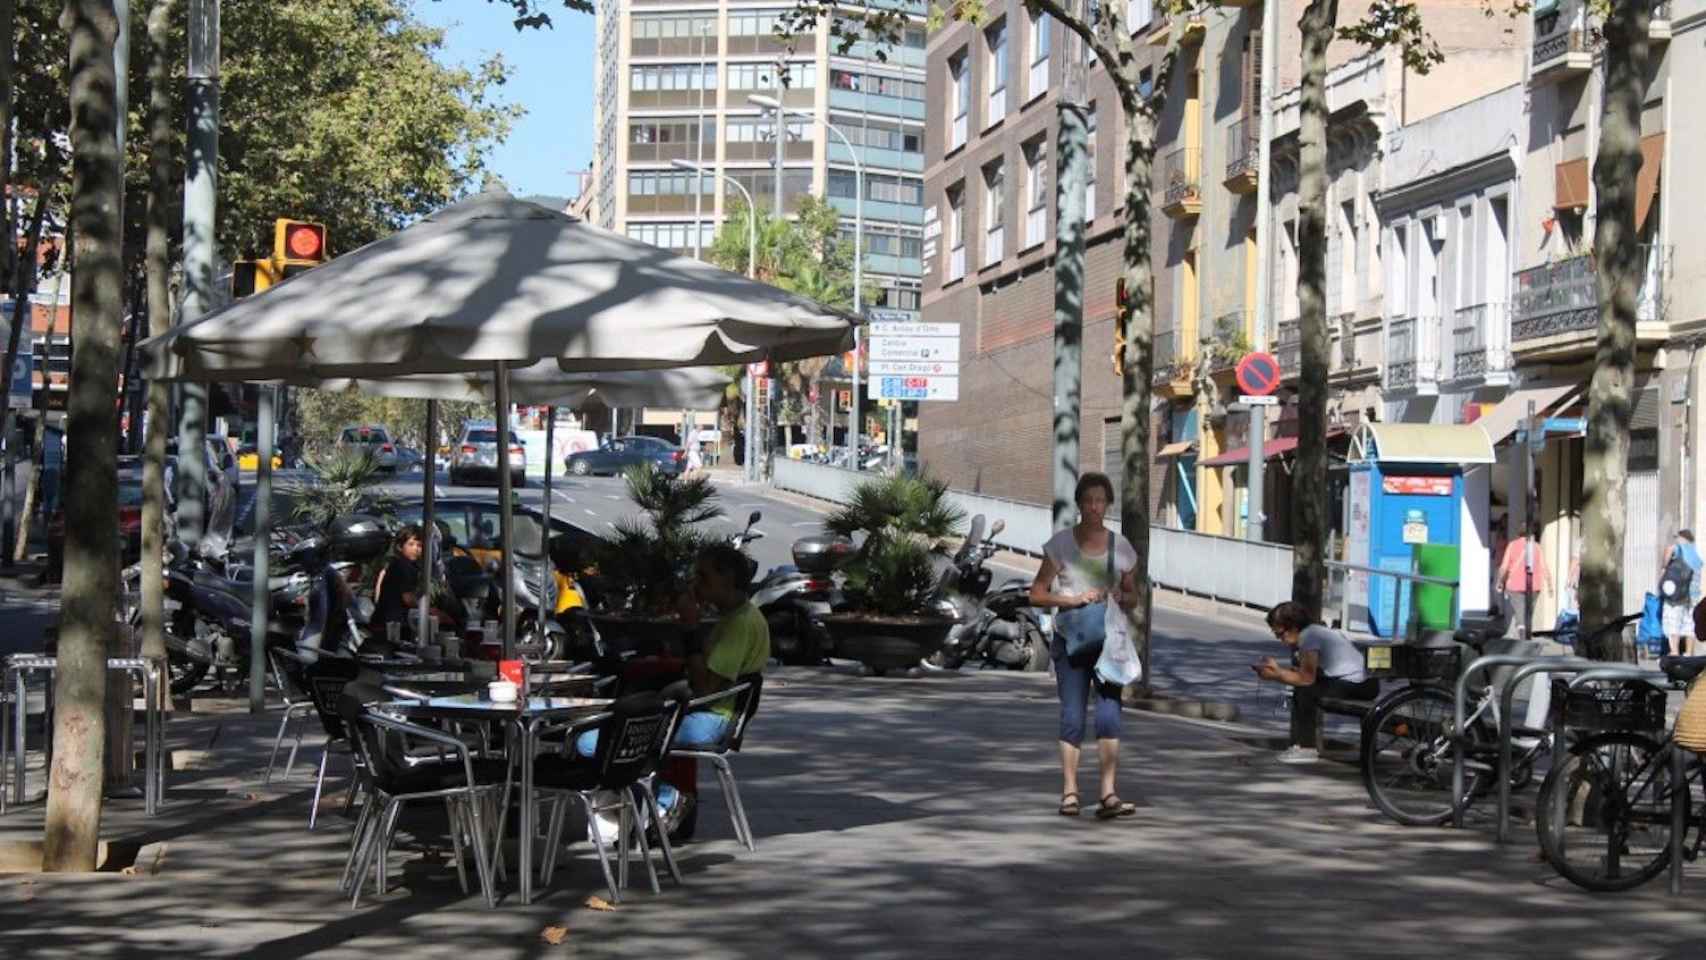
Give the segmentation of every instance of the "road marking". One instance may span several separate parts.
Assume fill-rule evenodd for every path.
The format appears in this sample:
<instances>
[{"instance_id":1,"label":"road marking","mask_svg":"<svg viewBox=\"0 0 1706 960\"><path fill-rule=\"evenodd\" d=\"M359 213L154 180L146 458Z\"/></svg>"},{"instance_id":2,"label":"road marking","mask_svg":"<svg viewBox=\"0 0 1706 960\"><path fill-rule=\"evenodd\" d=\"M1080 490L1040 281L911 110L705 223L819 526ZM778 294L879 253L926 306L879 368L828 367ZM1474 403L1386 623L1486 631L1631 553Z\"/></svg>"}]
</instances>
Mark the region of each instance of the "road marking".
<instances>
[{"instance_id":1,"label":"road marking","mask_svg":"<svg viewBox=\"0 0 1706 960\"><path fill-rule=\"evenodd\" d=\"M597 516L596 512L590 509L583 508L587 515L596 517Z\"/></svg>"},{"instance_id":2,"label":"road marking","mask_svg":"<svg viewBox=\"0 0 1706 960\"><path fill-rule=\"evenodd\" d=\"M791 524L792 527L811 527L820 525L821 521L799 521Z\"/></svg>"},{"instance_id":3,"label":"road marking","mask_svg":"<svg viewBox=\"0 0 1706 960\"><path fill-rule=\"evenodd\" d=\"M618 501L623 498L617 495L607 494L606 499L614 501Z\"/></svg>"},{"instance_id":4,"label":"road marking","mask_svg":"<svg viewBox=\"0 0 1706 960\"><path fill-rule=\"evenodd\" d=\"M616 524L607 520L606 525L612 529L616 529Z\"/></svg>"},{"instance_id":5,"label":"road marking","mask_svg":"<svg viewBox=\"0 0 1706 960\"><path fill-rule=\"evenodd\" d=\"M572 497L559 491L554 490L553 493L556 497L559 497L566 502L571 504L576 503L576 500Z\"/></svg>"}]
</instances>

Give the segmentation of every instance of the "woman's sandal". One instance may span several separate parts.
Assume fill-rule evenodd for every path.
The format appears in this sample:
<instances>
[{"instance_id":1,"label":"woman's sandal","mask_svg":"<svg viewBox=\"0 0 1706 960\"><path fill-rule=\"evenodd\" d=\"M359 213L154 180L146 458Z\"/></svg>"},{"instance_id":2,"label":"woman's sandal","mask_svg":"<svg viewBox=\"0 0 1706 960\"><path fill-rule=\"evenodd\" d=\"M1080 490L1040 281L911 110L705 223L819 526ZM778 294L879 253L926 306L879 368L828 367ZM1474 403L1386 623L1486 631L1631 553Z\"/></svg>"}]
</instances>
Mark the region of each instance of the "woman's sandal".
<instances>
[{"instance_id":1,"label":"woman's sandal","mask_svg":"<svg viewBox=\"0 0 1706 960\"><path fill-rule=\"evenodd\" d=\"M1102 798L1095 815L1099 820L1107 820L1133 816L1138 812L1135 803L1120 800L1117 794L1110 793Z\"/></svg>"},{"instance_id":2,"label":"woman's sandal","mask_svg":"<svg viewBox=\"0 0 1706 960\"><path fill-rule=\"evenodd\" d=\"M1058 810L1059 815L1066 817L1076 817L1080 815L1081 809L1078 792L1064 794Z\"/></svg>"}]
</instances>

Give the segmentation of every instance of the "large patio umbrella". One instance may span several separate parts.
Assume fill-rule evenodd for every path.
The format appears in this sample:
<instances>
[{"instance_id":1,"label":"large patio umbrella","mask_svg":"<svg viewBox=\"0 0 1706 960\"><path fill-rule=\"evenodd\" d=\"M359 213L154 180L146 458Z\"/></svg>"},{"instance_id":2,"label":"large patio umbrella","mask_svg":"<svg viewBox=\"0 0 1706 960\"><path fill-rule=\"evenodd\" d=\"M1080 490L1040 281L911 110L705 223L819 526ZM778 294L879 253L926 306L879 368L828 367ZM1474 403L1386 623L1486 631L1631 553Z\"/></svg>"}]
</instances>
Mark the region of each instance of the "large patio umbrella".
<instances>
[{"instance_id":1,"label":"large patio umbrella","mask_svg":"<svg viewBox=\"0 0 1706 960\"><path fill-rule=\"evenodd\" d=\"M565 373L703 366L792 359L845 351L852 342L855 317L794 294L637 241L502 193L484 193L432 215L405 229L141 344L148 377L165 380L266 381L319 385L354 377L358 383L427 374L490 373L500 450L508 449L509 368L554 362ZM503 583L511 583L512 533L509 472L499 469ZM514 604L505 605L505 650L514 647Z\"/></svg>"}]
</instances>

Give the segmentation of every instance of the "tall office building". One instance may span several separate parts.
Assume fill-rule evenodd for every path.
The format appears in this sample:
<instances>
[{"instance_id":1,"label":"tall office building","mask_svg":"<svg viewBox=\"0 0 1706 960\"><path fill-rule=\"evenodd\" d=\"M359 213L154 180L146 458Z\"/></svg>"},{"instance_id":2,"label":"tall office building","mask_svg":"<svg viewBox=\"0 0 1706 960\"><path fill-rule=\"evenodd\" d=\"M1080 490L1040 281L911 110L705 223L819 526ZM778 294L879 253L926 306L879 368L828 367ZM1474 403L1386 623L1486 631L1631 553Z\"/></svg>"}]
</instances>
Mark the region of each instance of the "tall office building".
<instances>
[{"instance_id":1,"label":"tall office building","mask_svg":"<svg viewBox=\"0 0 1706 960\"><path fill-rule=\"evenodd\" d=\"M866 306L917 315L921 285L923 134L925 111L925 4L919 0L885 0L882 7L903 9L911 22L882 60L869 42L854 43L844 54L827 24L797 37L792 51L773 33L787 4L666 0L608 0L599 4L595 88L597 134L592 219L603 226L680 253L709 248L721 221L743 199L737 188L671 165L681 159L720 173L745 187L763 211L773 208L776 113L748 101L754 95L773 97L813 118L789 117L784 125L782 184L784 210L793 212L805 195L826 196L843 214L842 231L851 240L854 230L856 174L850 149L819 122L826 119L846 137L865 165L864 208L865 277L880 293ZM850 29L861 26L850 8L841 14Z\"/></svg>"}]
</instances>

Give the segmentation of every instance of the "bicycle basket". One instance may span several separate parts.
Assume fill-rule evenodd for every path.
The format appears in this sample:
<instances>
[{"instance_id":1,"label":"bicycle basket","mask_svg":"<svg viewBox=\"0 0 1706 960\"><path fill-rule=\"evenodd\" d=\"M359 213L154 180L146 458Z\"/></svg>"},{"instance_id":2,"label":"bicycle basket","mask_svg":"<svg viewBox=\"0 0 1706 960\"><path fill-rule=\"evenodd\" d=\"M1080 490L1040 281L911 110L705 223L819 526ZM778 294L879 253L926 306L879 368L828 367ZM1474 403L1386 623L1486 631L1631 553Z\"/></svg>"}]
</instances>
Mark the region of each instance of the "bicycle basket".
<instances>
[{"instance_id":1,"label":"bicycle basket","mask_svg":"<svg viewBox=\"0 0 1706 960\"><path fill-rule=\"evenodd\" d=\"M1643 681L1617 681L1601 684L1591 684L1572 688L1561 678L1552 681L1553 704L1562 706L1562 726L1574 730L1603 731L1655 731L1663 729L1665 722L1666 692Z\"/></svg>"},{"instance_id":2,"label":"bicycle basket","mask_svg":"<svg viewBox=\"0 0 1706 960\"><path fill-rule=\"evenodd\" d=\"M1376 644L1362 647L1367 675L1378 679L1435 680L1455 679L1460 668L1461 654L1459 645L1439 646L1420 646L1405 644Z\"/></svg>"}]
</instances>

